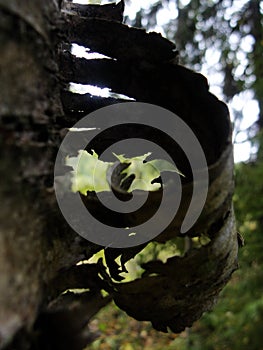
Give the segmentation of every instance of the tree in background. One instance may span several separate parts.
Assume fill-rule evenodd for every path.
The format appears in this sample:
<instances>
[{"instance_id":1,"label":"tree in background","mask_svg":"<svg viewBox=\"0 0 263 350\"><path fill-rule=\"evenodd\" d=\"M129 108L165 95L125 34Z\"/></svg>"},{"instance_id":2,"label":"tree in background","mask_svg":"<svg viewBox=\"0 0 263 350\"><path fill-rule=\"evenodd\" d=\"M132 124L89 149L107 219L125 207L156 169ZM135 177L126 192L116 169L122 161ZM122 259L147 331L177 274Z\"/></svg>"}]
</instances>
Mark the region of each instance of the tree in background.
<instances>
[{"instance_id":1,"label":"tree in background","mask_svg":"<svg viewBox=\"0 0 263 350\"><path fill-rule=\"evenodd\" d=\"M263 36L262 23L263 1L259 0L242 1L238 0L213 0L209 1L195 0L188 1L177 0L154 1L149 9L141 9L130 23L139 27L142 23L150 29L156 29L161 19L162 29L167 37L175 42L180 54L180 62L198 71L206 70L210 82L220 86L221 91L217 90L232 107L232 114L235 124L235 138L244 142L255 137L263 125L263 85L262 81L263 75ZM258 106L258 117L252 117L250 127L243 131L241 123L243 118L242 107L236 107L238 103L244 107L243 99L256 99ZM259 148L258 141L254 150ZM258 119L253 124L253 118Z\"/></svg>"}]
</instances>

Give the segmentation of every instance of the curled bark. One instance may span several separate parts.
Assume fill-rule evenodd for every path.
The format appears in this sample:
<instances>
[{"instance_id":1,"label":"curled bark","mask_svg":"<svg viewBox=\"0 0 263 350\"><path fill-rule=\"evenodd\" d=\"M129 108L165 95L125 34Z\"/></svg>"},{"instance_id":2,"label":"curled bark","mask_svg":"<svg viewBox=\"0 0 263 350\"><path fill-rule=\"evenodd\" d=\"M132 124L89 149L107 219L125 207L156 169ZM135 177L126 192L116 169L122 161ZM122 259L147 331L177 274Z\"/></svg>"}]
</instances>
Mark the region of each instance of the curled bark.
<instances>
[{"instance_id":1,"label":"curled bark","mask_svg":"<svg viewBox=\"0 0 263 350\"><path fill-rule=\"evenodd\" d=\"M23 3L13 0L8 3L0 0L1 22L1 41L5 49L0 59L0 112L1 126L0 201L4 204L0 211L0 347L24 349L35 339L35 330L39 335L38 343L51 348L80 349L92 338L85 335L84 328L90 317L113 298L117 304L135 318L151 321L156 329L166 332L168 327L177 332L192 324L206 310L213 306L219 293L237 266L237 242L232 205L233 179L233 167L230 120L226 106L209 92L206 78L177 64L174 44L155 33L150 33L120 24L122 7L115 6L113 18L105 9L93 8L94 18L84 18L87 8L67 4L66 12L60 10L59 2L50 0L36 5L33 0ZM198 249L191 249L182 257L171 257L165 264L158 260L144 264L145 273L142 278L128 283L116 283L120 272L114 261L121 254L122 270L126 270L124 264L138 253L143 247L124 250L107 249L106 260L112 276L108 275L102 263L84 266L75 264L91 257L102 248L81 238L65 223L57 205L53 188L53 168L56 154L66 130L85 114L107 105L127 101L117 95L106 98L75 94L66 89L70 82L110 87L115 94L123 94L137 101L155 104L166 108L179 115L194 131L204 150L209 168L209 192L202 215L186 236L190 238L203 234L211 240L209 244ZM123 139L133 131L135 137L160 138L160 146L170 151L172 158L185 175L181 205L177 215L168 228L155 240L161 244L180 235L179 228L190 201L193 186L190 167L182 151L168 139L161 139L155 131L144 128L138 130L125 127L121 131ZM109 56L108 60L85 60L74 57L61 48L72 41L102 54ZM148 205L140 215L140 221L159 203L161 193L157 192L151 195ZM93 146L101 152L109 142L118 140L119 134L105 135L104 142L95 139ZM100 215L105 216L105 212L96 199L86 203ZM134 225L135 217L121 218L108 216L114 226L120 219ZM83 295L61 294L67 289L84 288ZM65 333L60 330L62 319L72 338L64 342ZM109 297L102 297L102 289L108 291ZM54 343L47 342L51 337L56 338Z\"/></svg>"}]
</instances>

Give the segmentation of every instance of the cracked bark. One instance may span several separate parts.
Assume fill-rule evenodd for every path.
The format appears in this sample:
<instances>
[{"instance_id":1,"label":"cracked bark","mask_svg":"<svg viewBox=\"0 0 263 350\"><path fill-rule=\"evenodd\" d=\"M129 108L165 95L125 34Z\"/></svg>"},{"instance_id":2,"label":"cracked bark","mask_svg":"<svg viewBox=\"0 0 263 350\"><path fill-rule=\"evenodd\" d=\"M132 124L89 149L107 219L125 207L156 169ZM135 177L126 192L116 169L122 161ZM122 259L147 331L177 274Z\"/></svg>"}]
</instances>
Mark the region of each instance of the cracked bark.
<instances>
[{"instance_id":1,"label":"cracked bark","mask_svg":"<svg viewBox=\"0 0 263 350\"><path fill-rule=\"evenodd\" d=\"M237 240L232 207L233 177L233 166L230 122L226 106L209 93L206 78L175 63L177 55L174 44L155 33L150 33L120 24L122 7L109 7L79 8L64 2L64 12L60 10L58 1L52 0L37 4L32 0L22 3L15 0L7 2L0 0L1 22L1 44L4 49L0 59L0 109L1 127L0 198L1 202L0 219L0 348L19 349L49 348L80 349L92 338L91 333L83 332L84 326L95 313L113 298L118 305L138 320L150 320L157 329L166 332L168 327L177 332L192 324L206 310L213 306L219 293L237 266ZM145 274L141 279L127 283L116 283L107 273L102 263L85 266L75 264L90 257L101 248L83 239L70 229L59 212L53 189L53 169L56 153L66 130L87 113L107 105L126 101L121 98L105 98L75 94L66 90L69 82L83 83L110 87L113 92L124 94L138 101L160 105L178 114L195 132L205 152L208 161L210 186L207 200L202 214L195 225L187 235L192 238L204 232L211 240L210 244L197 250L190 250L183 258L173 257L164 264L159 261L152 261L145 265ZM168 228L156 239L160 244L178 235L180 225L188 206L192 190L191 171L182 151L174 146L169 139L161 139L160 145L169 150L176 164L188 177L183 183L183 199L178 214ZM111 57L107 60L86 60L76 58L62 48L72 41ZM123 264L140 251L141 247L124 251L108 250L107 258L110 271L114 276L114 267L111 260L121 254ZM135 135L155 140L159 136L150 129L134 130ZM105 143L94 142L95 149L106 148L109 140L118 140L118 135L105 135ZM83 288L87 291L81 296L60 293L71 288ZM160 194L156 193L151 196L149 210L159 202ZM89 204L102 215L106 214L95 200ZM124 138L132 131L125 127L121 130ZM110 294L106 298L101 295L102 288ZM130 224L134 218L128 218Z\"/></svg>"}]
</instances>

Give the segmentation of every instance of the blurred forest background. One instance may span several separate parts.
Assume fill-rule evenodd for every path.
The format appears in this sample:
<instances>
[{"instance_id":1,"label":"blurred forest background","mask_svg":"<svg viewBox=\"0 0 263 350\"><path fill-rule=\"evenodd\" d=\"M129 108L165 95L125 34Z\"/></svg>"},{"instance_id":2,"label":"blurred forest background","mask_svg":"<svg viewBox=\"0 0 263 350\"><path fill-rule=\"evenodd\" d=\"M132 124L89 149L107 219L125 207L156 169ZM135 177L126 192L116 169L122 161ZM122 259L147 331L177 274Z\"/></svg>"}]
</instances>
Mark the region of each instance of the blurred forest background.
<instances>
[{"instance_id":1,"label":"blurred forest background","mask_svg":"<svg viewBox=\"0 0 263 350\"><path fill-rule=\"evenodd\" d=\"M234 201L238 229L246 241L244 247L240 250L239 259L240 268L234 274L230 283L222 292L218 303L214 310L205 314L194 326L179 335L158 333L146 322L136 322L112 304L102 310L93 320L90 326L94 331L100 333L100 337L91 345L91 349L131 350L144 349L166 350L170 349L181 350L263 350L263 344L263 27L263 1L257 0L244 1L240 0L180 0L146 1L126 0L126 24L161 32L167 38L175 42L180 53L180 60L182 64L206 75L211 86L211 91L228 104L234 128L233 139L236 151L235 155L236 163L235 170L236 186Z\"/></svg>"}]
</instances>

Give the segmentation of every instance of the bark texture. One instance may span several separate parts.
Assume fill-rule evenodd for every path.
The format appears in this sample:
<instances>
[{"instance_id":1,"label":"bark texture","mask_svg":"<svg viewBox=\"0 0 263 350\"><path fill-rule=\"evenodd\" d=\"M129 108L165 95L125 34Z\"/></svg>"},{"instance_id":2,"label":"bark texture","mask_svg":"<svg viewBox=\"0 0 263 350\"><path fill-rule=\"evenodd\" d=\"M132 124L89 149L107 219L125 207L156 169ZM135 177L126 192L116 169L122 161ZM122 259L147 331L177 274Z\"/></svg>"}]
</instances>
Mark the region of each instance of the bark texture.
<instances>
[{"instance_id":1,"label":"bark texture","mask_svg":"<svg viewBox=\"0 0 263 350\"><path fill-rule=\"evenodd\" d=\"M204 77L177 64L177 54L174 44L155 33L147 33L140 29L128 27L121 23L124 4L101 6L84 6L53 0L37 3L33 0L25 2L0 0L1 26L0 37L3 50L0 59L0 120L1 146L0 179L0 349L81 349L94 338L85 326L93 315L112 299L129 314L139 320L149 320L157 330L164 331L169 327L175 332L180 332L213 306L219 293L237 267L237 241L232 204L233 182L233 167L230 120L226 106L208 91L208 84ZM121 269L114 260L121 255L122 265L137 254L143 247L121 250L109 249L105 252L110 274L101 263L80 265L76 264L93 256L101 247L84 240L67 225L58 209L53 188L53 170L56 153L66 131L85 114L107 105L127 101L121 97L113 96L106 98L71 93L67 87L70 82L109 87L114 93L122 94L141 102L147 102L164 107L178 114L194 131L204 150L209 167L209 193L203 212L193 228L185 236L192 238L205 234L211 243L198 249L189 249L183 257L170 257L165 264L158 260L145 264L143 278L127 283L117 283ZM186 176L180 208L173 222L156 240L161 244L179 235L179 228L190 201L193 187L190 167L182 151L168 139L162 139L159 144L168 150L176 163ZM110 59L90 60L74 57L68 49L73 42L105 55ZM134 132L134 136L156 140L158 133L148 129L134 130L122 127L122 139ZM93 147L100 153L111 142L119 140L119 132L94 141ZM153 193L140 219L147 215L147 211L158 204L161 194ZM89 205L103 216L107 215L98 202L93 200ZM80 288L86 291L77 295L66 290ZM135 224L134 217L126 217L123 223ZM121 218L117 216L110 219L115 226ZM109 292L107 297L102 296L101 290Z\"/></svg>"}]
</instances>

